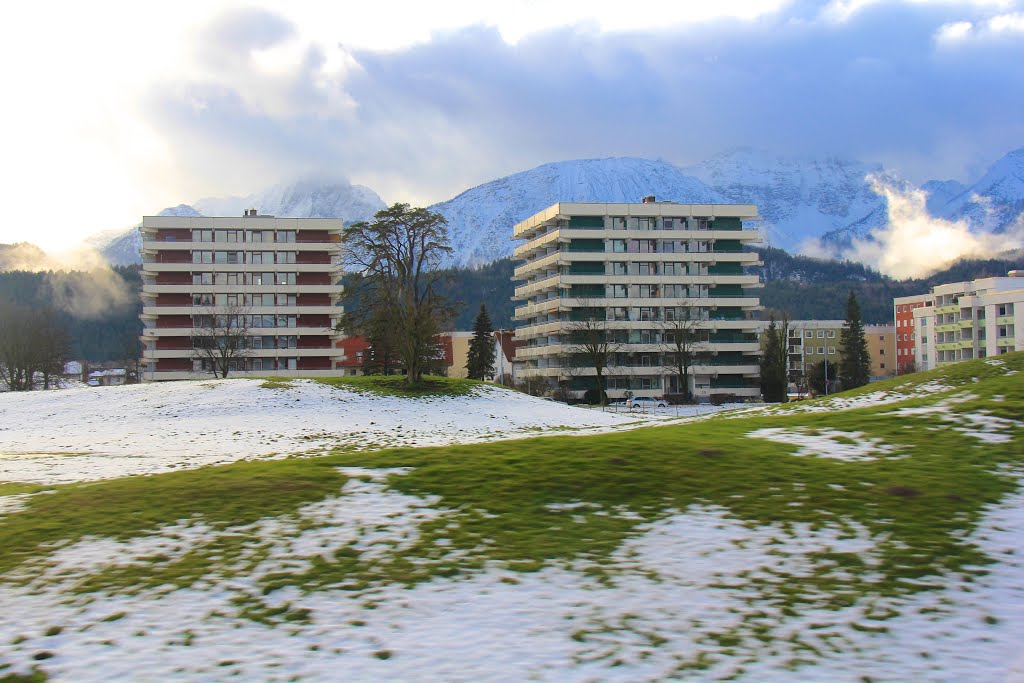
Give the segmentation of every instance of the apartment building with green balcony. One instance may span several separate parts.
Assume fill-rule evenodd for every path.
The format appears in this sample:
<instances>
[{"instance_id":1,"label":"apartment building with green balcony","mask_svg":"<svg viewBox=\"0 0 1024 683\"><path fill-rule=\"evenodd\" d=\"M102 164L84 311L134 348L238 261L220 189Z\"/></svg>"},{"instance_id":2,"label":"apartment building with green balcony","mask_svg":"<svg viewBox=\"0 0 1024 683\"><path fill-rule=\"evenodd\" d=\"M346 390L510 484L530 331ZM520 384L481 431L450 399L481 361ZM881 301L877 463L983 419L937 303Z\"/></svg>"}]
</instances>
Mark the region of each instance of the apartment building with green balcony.
<instances>
[{"instance_id":1,"label":"apartment building with green balcony","mask_svg":"<svg viewBox=\"0 0 1024 683\"><path fill-rule=\"evenodd\" d=\"M916 367L922 371L957 361L991 357L1017 350L1024 350L1024 271L1010 271L1007 277L988 278L941 285L931 288L929 305L913 309L915 335L914 350Z\"/></svg>"},{"instance_id":2,"label":"apartment building with green balcony","mask_svg":"<svg viewBox=\"0 0 1024 683\"><path fill-rule=\"evenodd\" d=\"M588 340L605 340L608 356L604 385L610 400L632 395L660 396L685 393L675 369L676 335L685 335L694 359L687 382L690 393L699 399L718 393L754 398L759 395L758 278L746 270L761 263L750 245L761 241L760 233L744 223L759 219L755 205L696 205L660 202L648 197L641 203L558 203L515 225L513 238L521 241L513 255L520 263L513 277L523 283L515 289L516 338L525 344L516 352L522 378L546 379L579 397L596 385L596 370L587 352Z\"/></svg>"}]
</instances>

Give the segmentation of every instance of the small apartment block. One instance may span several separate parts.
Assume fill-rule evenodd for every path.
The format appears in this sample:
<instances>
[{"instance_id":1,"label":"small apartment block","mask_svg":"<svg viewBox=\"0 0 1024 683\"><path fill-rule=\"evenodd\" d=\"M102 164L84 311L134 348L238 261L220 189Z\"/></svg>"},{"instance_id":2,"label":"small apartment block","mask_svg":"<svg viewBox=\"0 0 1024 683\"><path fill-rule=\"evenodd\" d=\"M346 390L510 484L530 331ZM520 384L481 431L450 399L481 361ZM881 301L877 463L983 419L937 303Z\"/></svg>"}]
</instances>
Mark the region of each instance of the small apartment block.
<instances>
[{"instance_id":1,"label":"small apartment block","mask_svg":"<svg viewBox=\"0 0 1024 683\"><path fill-rule=\"evenodd\" d=\"M915 342L915 360L919 369L924 370L959 361L990 357L1018 350L1024 350L1024 271L1010 271L1007 277L991 278L935 286L928 296L931 304L912 310L918 333Z\"/></svg>"},{"instance_id":2,"label":"small apartment block","mask_svg":"<svg viewBox=\"0 0 1024 683\"><path fill-rule=\"evenodd\" d=\"M334 345L338 338L333 329L342 311L338 304L342 293L339 258L342 221L335 219L296 219L257 215L254 209L241 217L196 217L146 216L143 220L142 313L143 381L190 379L212 375L202 360L195 359L193 348L211 316L225 315L244 316L248 350L246 356L237 360L230 376L265 375L290 376L327 376L343 374L338 365L344 353Z\"/></svg>"},{"instance_id":3,"label":"small apartment block","mask_svg":"<svg viewBox=\"0 0 1024 683\"><path fill-rule=\"evenodd\" d=\"M787 347L789 380L795 389L804 386L810 368L826 359L837 366L841 361L841 333L846 321L840 320L790 320ZM872 381L897 375L896 336L892 325L864 325L864 333L871 361L870 377ZM768 323L764 323L765 330Z\"/></svg>"},{"instance_id":4,"label":"small apartment block","mask_svg":"<svg viewBox=\"0 0 1024 683\"><path fill-rule=\"evenodd\" d=\"M932 305L932 299L930 294L922 294L904 297L894 298L894 316L896 347L896 359L898 372L904 371L912 367L916 367L915 349L917 333L914 311L919 308Z\"/></svg>"},{"instance_id":5,"label":"small apartment block","mask_svg":"<svg viewBox=\"0 0 1024 683\"><path fill-rule=\"evenodd\" d=\"M542 378L561 383L577 398L595 386L595 370L581 354L578 339L580 321L596 320L611 341L612 355L605 374L607 394L613 399L622 398L628 390L635 395L659 396L683 392L672 364L670 335L676 320L695 320L698 359L689 376L690 389L697 398L720 394L754 397L760 395L758 321L752 315L762 307L754 290L761 286L756 275L746 273L749 266L761 265L750 244L762 241L758 231L745 227L743 222L758 219L755 205L694 205L648 200L638 204L558 203L514 226L514 239L522 241L513 254L521 262L513 276L524 283L515 290L516 341L523 343L516 356L521 379Z\"/></svg>"}]
</instances>

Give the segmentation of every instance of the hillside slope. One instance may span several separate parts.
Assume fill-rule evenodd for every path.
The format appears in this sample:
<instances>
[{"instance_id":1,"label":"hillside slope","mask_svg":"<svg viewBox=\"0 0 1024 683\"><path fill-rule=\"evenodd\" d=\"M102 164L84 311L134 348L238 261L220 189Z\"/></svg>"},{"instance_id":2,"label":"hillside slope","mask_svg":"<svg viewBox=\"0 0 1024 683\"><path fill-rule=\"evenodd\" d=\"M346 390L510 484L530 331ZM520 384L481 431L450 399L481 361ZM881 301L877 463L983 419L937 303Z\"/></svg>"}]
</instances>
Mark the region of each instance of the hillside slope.
<instances>
[{"instance_id":1,"label":"hillside slope","mask_svg":"<svg viewBox=\"0 0 1024 683\"><path fill-rule=\"evenodd\" d=\"M1024 352L887 381L818 401L736 411L678 424L587 436L572 434L459 446L364 451L343 447L324 457L267 460L59 487L44 495L31 486L0 485L0 599L0 658L11 672L86 682L146 674L156 680L326 680L345 670L345 680L729 680L742 682L903 680L1004 682L1021 673L1020 633L1024 632L1024 421ZM488 396L479 396L481 414L503 415ZM417 401L419 411L434 414L440 406ZM83 422L82 445L96 432ZM381 411L362 414L369 428Z\"/></svg>"}]
</instances>

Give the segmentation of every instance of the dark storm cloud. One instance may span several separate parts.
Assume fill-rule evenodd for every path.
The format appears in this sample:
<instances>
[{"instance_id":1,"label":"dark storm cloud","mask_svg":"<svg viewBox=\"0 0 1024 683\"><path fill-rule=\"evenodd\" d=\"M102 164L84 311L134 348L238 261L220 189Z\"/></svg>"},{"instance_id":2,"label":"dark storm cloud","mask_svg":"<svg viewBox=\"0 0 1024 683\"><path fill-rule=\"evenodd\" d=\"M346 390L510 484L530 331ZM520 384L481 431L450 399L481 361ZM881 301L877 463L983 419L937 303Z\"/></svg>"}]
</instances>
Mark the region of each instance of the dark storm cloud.
<instances>
[{"instance_id":1,"label":"dark storm cloud","mask_svg":"<svg viewBox=\"0 0 1024 683\"><path fill-rule=\"evenodd\" d=\"M283 87L295 110L285 116L259 112L225 78L215 84L196 82L162 94L155 104L166 133L190 144L181 146L185 167L192 165L193 144L247 150L264 165L281 168L341 170L354 176L405 178L408 186L439 199L470 184L551 160L591 156L634 155L693 163L731 146L750 145L782 152L843 155L898 164L905 158L907 170L943 177L1024 144L1024 68L1024 35L984 36L956 45L938 45L934 35L944 24L964 20L982 22L981 10L954 6L883 5L866 8L842 24L819 19L820 12L805 3L781 15L754 22L720 21L670 30L627 33L597 33L579 27L547 31L508 46L493 28L477 27L436 35L431 42L399 51L351 53L359 67L334 84L355 106L324 107L331 100L318 72L325 58L315 47ZM264 14L239 22L221 22L221 34L236 51L268 46L292 36L291 25Z\"/></svg>"}]
</instances>

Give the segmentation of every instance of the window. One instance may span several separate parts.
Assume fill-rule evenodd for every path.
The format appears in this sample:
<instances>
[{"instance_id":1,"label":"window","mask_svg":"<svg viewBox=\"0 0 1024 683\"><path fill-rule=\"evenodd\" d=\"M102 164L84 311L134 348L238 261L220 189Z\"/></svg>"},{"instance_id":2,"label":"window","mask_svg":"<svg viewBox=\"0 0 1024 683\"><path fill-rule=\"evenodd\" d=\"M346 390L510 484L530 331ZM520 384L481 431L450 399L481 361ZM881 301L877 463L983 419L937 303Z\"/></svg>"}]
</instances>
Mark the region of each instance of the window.
<instances>
[{"instance_id":1,"label":"window","mask_svg":"<svg viewBox=\"0 0 1024 683\"><path fill-rule=\"evenodd\" d=\"M211 273L194 273L192 279L192 285L200 285L209 286L214 284L214 275Z\"/></svg>"},{"instance_id":2,"label":"window","mask_svg":"<svg viewBox=\"0 0 1024 683\"><path fill-rule=\"evenodd\" d=\"M819 354L824 355L825 353L825 347L821 346L819 346L817 352Z\"/></svg>"},{"instance_id":3,"label":"window","mask_svg":"<svg viewBox=\"0 0 1024 683\"><path fill-rule=\"evenodd\" d=\"M827 337L830 338L835 338L835 331L833 330L829 330L827 333Z\"/></svg>"},{"instance_id":4,"label":"window","mask_svg":"<svg viewBox=\"0 0 1024 683\"><path fill-rule=\"evenodd\" d=\"M634 253L657 253L657 240L629 240L629 252Z\"/></svg>"},{"instance_id":5,"label":"window","mask_svg":"<svg viewBox=\"0 0 1024 683\"><path fill-rule=\"evenodd\" d=\"M885 355L885 349L880 349L880 355L883 356Z\"/></svg>"},{"instance_id":6,"label":"window","mask_svg":"<svg viewBox=\"0 0 1024 683\"><path fill-rule=\"evenodd\" d=\"M296 252L275 252L275 262L279 264L294 264L296 261Z\"/></svg>"},{"instance_id":7,"label":"window","mask_svg":"<svg viewBox=\"0 0 1024 683\"><path fill-rule=\"evenodd\" d=\"M637 264L638 275L642 276L657 275L657 264L652 262L642 262Z\"/></svg>"},{"instance_id":8,"label":"window","mask_svg":"<svg viewBox=\"0 0 1024 683\"><path fill-rule=\"evenodd\" d=\"M626 253L626 241L619 239L612 239L611 242L611 251L617 253Z\"/></svg>"},{"instance_id":9,"label":"window","mask_svg":"<svg viewBox=\"0 0 1024 683\"><path fill-rule=\"evenodd\" d=\"M192 230L192 241L199 242L213 242L213 230Z\"/></svg>"},{"instance_id":10,"label":"window","mask_svg":"<svg viewBox=\"0 0 1024 683\"><path fill-rule=\"evenodd\" d=\"M828 346L828 354L834 354L837 352L836 351L835 347L830 346L829 348Z\"/></svg>"},{"instance_id":11,"label":"window","mask_svg":"<svg viewBox=\"0 0 1024 683\"><path fill-rule=\"evenodd\" d=\"M806 337L809 338L813 338L814 334L813 335L813 331L808 330L806 333Z\"/></svg>"},{"instance_id":12,"label":"window","mask_svg":"<svg viewBox=\"0 0 1024 683\"><path fill-rule=\"evenodd\" d=\"M193 263L199 263L208 264L213 263L213 251L196 251L192 253L193 259Z\"/></svg>"},{"instance_id":13,"label":"window","mask_svg":"<svg viewBox=\"0 0 1024 683\"><path fill-rule=\"evenodd\" d=\"M275 242L282 243L294 243L296 240L296 231L282 230L275 231Z\"/></svg>"},{"instance_id":14,"label":"window","mask_svg":"<svg viewBox=\"0 0 1024 683\"><path fill-rule=\"evenodd\" d=\"M825 338L825 331L823 330L818 330L817 333L817 337L820 338Z\"/></svg>"},{"instance_id":15,"label":"window","mask_svg":"<svg viewBox=\"0 0 1024 683\"><path fill-rule=\"evenodd\" d=\"M628 267L627 263L623 262L612 262L611 265L611 275L628 275Z\"/></svg>"},{"instance_id":16,"label":"window","mask_svg":"<svg viewBox=\"0 0 1024 683\"><path fill-rule=\"evenodd\" d=\"M627 298L629 293L627 285L611 285L611 296L614 298Z\"/></svg>"}]
</instances>

